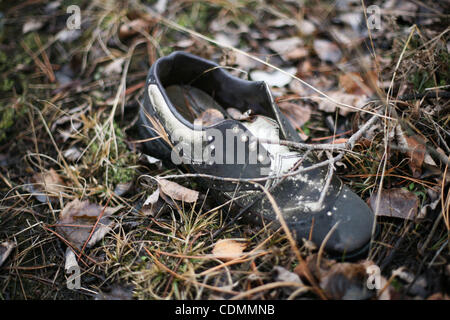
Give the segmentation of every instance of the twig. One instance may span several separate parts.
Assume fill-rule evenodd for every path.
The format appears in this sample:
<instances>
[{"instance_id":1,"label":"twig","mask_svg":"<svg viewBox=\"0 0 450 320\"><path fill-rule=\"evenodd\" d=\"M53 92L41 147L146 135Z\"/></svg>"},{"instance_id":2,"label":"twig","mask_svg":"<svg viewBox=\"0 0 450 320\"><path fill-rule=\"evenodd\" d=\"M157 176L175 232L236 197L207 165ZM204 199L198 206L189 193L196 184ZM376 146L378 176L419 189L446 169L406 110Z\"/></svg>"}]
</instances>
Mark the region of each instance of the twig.
<instances>
[{"instance_id":1,"label":"twig","mask_svg":"<svg viewBox=\"0 0 450 320\"><path fill-rule=\"evenodd\" d=\"M330 158L330 163L328 167L327 178L324 186L321 192L318 202L318 208L322 208L323 202L330 186L333 175L335 169L334 164L334 158L332 158L331 154L328 154L329 160Z\"/></svg>"}]
</instances>

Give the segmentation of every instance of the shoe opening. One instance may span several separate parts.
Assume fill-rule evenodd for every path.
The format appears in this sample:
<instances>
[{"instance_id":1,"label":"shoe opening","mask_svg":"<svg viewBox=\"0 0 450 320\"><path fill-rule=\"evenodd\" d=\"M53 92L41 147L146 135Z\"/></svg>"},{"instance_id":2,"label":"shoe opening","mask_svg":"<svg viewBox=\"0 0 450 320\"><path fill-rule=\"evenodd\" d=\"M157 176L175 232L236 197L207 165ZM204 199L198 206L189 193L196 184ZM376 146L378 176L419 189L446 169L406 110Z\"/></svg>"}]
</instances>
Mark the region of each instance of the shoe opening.
<instances>
[{"instance_id":1,"label":"shoe opening","mask_svg":"<svg viewBox=\"0 0 450 320\"><path fill-rule=\"evenodd\" d=\"M219 111L226 119L227 115L225 110L229 108L234 108L243 113L249 110L254 114L263 115L274 118L270 98L263 82L249 81L237 78L231 75L223 68L212 62L190 54L182 52L175 52L170 55L158 61L155 70L156 75L178 113L191 123L206 109L214 109Z\"/></svg>"}]
</instances>

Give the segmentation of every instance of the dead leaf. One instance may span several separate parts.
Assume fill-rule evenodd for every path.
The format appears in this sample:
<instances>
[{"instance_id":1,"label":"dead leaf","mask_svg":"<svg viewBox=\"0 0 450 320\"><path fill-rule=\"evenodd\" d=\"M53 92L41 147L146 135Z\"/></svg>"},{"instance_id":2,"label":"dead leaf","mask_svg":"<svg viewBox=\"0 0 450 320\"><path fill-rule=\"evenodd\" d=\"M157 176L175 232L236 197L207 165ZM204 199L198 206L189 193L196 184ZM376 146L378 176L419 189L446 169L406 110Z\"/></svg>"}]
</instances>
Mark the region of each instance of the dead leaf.
<instances>
[{"instance_id":1,"label":"dead leaf","mask_svg":"<svg viewBox=\"0 0 450 320\"><path fill-rule=\"evenodd\" d=\"M157 0L153 7L158 13L163 13L167 8L168 0Z\"/></svg>"},{"instance_id":2,"label":"dead leaf","mask_svg":"<svg viewBox=\"0 0 450 320\"><path fill-rule=\"evenodd\" d=\"M257 81L265 81L269 86L274 87L283 87L288 84L290 83L293 78L287 74L283 73L279 71L271 72L272 73L259 70L255 70L250 73L252 80ZM289 68L285 70L284 71L290 74L295 75L296 71L296 68Z\"/></svg>"},{"instance_id":3,"label":"dead leaf","mask_svg":"<svg viewBox=\"0 0 450 320\"><path fill-rule=\"evenodd\" d=\"M146 20L139 18L123 24L120 26L119 33L119 37L122 38L127 38L132 36L136 34L140 31L145 31L152 25L151 21Z\"/></svg>"},{"instance_id":4,"label":"dead leaf","mask_svg":"<svg viewBox=\"0 0 450 320\"><path fill-rule=\"evenodd\" d=\"M287 60L296 59L293 57L297 56L292 54L295 50L300 49L307 50L303 48L302 49L303 43L304 45L303 40L297 37L292 37L290 38L282 39L271 41L268 45L269 48L275 52L277 52L283 59ZM303 55L299 58L304 57Z\"/></svg>"},{"instance_id":5,"label":"dead leaf","mask_svg":"<svg viewBox=\"0 0 450 320\"><path fill-rule=\"evenodd\" d=\"M298 23L299 25L299 29L302 35L307 36L312 34L316 31L316 27L315 26L311 21L304 19L303 19Z\"/></svg>"},{"instance_id":6,"label":"dead leaf","mask_svg":"<svg viewBox=\"0 0 450 320\"><path fill-rule=\"evenodd\" d=\"M154 216L155 214L154 205L156 204L160 197L160 187L158 186L154 192L149 196L148 196L143 205L141 209L141 211L145 214L143 215L149 216L147 215Z\"/></svg>"},{"instance_id":7,"label":"dead leaf","mask_svg":"<svg viewBox=\"0 0 450 320\"><path fill-rule=\"evenodd\" d=\"M239 39L240 41L239 35L231 33L220 32L214 35L215 40L223 45L230 46L237 46L239 43Z\"/></svg>"},{"instance_id":8,"label":"dead leaf","mask_svg":"<svg viewBox=\"0 0 450 320\"><path fill-rule=\"evenodd\" d=\"M420 177L422 170L422 166L425 158L426 150L426 146L418 141L414 136L405 136L406 141L408 146L408 150L407 153L409 157L409 165L412 171L414 177Z\"/></svg>"},{"instance_id":9,"label":"dead leaf","mask_svg":"<svg viewBox=\"0 0 450 320\"><path fill-rule=\"evenodd\" d=\"M133 184L132 182L128 182L126 183L118 183L115 188L114 191L115 195L120 196L122 196L128 192L132 188Z\"/></svg>"},{"instance_id":10,"label":"dead leaf","mask_svg":"<svg viewBox=\"0 0 450 320\"><path fill-rule=\"evenodd\" d=\"M42 173L39 172L34 174L31 179L32 184L29 189L29 190L36 198L39 202L45 203L48 201L57 201L59 194L64 192L65 185L62 179L58 173L52 168L46 172Z\"/></svg>"},{"instance_id":11,"label":"dead leaf","mask_svg":"<svg viewBox=\"0 0 450 320\"><path fill-rule=\"evenodd\" d=\"M336 63L340 61L342 57L342 55L341 51L338 46L334 43L330 41L322 39L315 39L313 45L314 49L316 53L322 61L324 61L332 63Z\"/></svg>"},{"instance_id":12,"label":"dead leaf","mask_svg":"<svg viewBox=\"0 0 450 320\"><path fill-rule=\"evenodd\" d=\"M5 241L0 244L0 267L4 263L16 245L16 243L9 241Z\"/></svg>"},{"instance_id":13,"label":"dead leaf","mask_svg":"<svg viewBox=\"0 0 450 320\"><path fill-rule=\"evenodd\" d=\"M368 278L367 269L365 265L357 263L336 263L331 267L329 271L322 276L320 280L320 286L326 293L329 298L336 300L336 299L343 300L365 300L374 296L375 291L370 291L367 287L367 280Z\"/></svg>"},{"instance_id":14,"label":"dead leaf","mask_svg":"<svg viewBox=\"0 0 450 320\"><path fill-rule=\"evenodd\" d=\"M235 240L229 239L224 239L217 241L212 251L212 255L217 258L225 261L232 260L239 257L243 255L243 250L246 248L246 244Z\"/></svg>"},{"instance_id":15,"label":"dead leaf","mask_svg":"<svg viewBox=\"0 0 450 320\"><path fill-rule=\"evenodd\" d=\"M366 95L371 96L373 92L365 83L364 79L359 73L355 72L350 72L345 74L341 74L339 77L339 86L347 93L359 95Z\"/></svg>"},{"instance_id":16,"label":"dead leaf","mask_svg":"<svg viewBox=\"0 0 450 320\"><path fill-rule=\"evenodd\" d=\"M64 158L65 158L70 161L74 161L79 160L77 159L81 156L81 152L78 148L74 147L72 147L68 149L64 151L63 150L63 154Z\"/></svg>"},{"instance_id":17,"label":"dead leaf","mask_svg":"<svg viewBox=\"0 0 450 320\"><path fill-rule=\"evenodd\" d=\"M357 263L339 263L334 260L330 260L323 257L320 260L320 266L318 266L318 254L312 254L307 257L306 264L300 264L293 271L307 282L306 267L323 290L327 297L331 299L341 299L345 300L364 299L369 299L375 296L376 291L368 290L367 285L368 275L367 271L369 266L374 265L372 261L365 260Z\"/></svg>"},{"instance_id":18,"label":"dead leaf","mask_svg":"<svg viewBox=\"0 0 450 320\"><path fill-rule=\"evenodd\" d=\"M289 102L281 102L277 104L281 110L286 116L294 128L300 128L309 120L311 115L311 111L309 107Z\"/></svg>"},{"instance_id":19,"label":"dead leaf","mask_svg":"<svg viewBox=\"0 0 450 320\"><path fill-rule=\"evenodd\" d=\"M333 91L328 93L328 96L335 100L335 101L353 106L357 108L362 108L366 103L368 99L366 95L355 95L346 93L339 91ZM357 109L350 108L343 106L338 106L334 103L325 98L321 98L318 102L318 108L323 111L332 113L336 111L336 108L338 108L339 115L346 116L351 112L355 112Z\"/></svg>"},{"instance_id":20,"label":"dead leaf","mask_svg":"<svg viewBox=\"0 0 450 320\"><path fill-rule=\"evenodd\" d=\"M56 38L58 40L65 43L69 43L74 41L80 37L82 33L81 34L81 30L76 29L72 30L66 29L64 29L57 33Z\"/></svg>"},{"instance_id":21,"label":"dead leaf","mask_svg":"<svg viewBox=\"0 0 450 320\"><path fill-rule=\"evenodd\" d=\"M22 33L25 34L29 32L36 31L40 29L43 25L43 23L44 22L33 19L26 21L23 25L22 29Z\"/></svg>"},{"instance_id":22,"label":"dead leaf","mask_svg":"<svg viewBox=\"0 0 450 320\"><path fill-rule=\"evenodd\" d=\"M379 216L384 216L400 218L404 219L413 220L420 217L417 217L419 202L418 197L413 193L409 191L402 188L394 188L390 189L386 189L382 190L381 195L380 203L377 213L376 211L377 201L377 197L378 193L374 193L370 198L369 202L372 209Z\"/></svg>"},{"instance_id":23,"label":"dead leaf","mask_svg":"<svg viewBox=\"0 0 450 320\"><path fill-rule=\"evenodd\" d=\"M307 59L298 65L297 72L300 76L305 78L308 77L312 76L314 71L314 68L310 60L308 59ZM297 81L293 82L296 83L302 86L302 87L304 86Z\"/></svg>"},{"instance_id":24,"label":"dead leaf","mask_svg":"<svg viewBox=\"0 0 450 320\"><path fill-rule=\"evenodd\" d=\"M108 64L103 71L103 74L107 76L114 74L118 74L122 73L122 69L125 59L123 58L117 58Z\"/></svg>"},{"instance_id":25,"label":"dead leaf","mask_svg":"<svg viewBox=\"0 0 450 320\"><path fill-rule=\"evenodd\" d=\"M439 292L438 292L429 296L426 300L450 300L450 296L446 294Z\"/></svg>"},{"instance_id":26,"label":"dead leaf","mask_svg":"<svg viewBox=\"0 0 450 320\"><path fill-rule=\"evenodd\" d=\"M121 208L119 207L114 208L108 207L105 208L99 205L90 203L88 200L82 201L75 199L66 205L61 212L56 228L57 232L60 234L73 245L81 249L91 233L92 229L102 212L103 212L102 218L99 221L94 232L86 247L90 247L100 240L112 229L113 223L109 217L118 210Z\"/></svg>"},{"instance_id":27,"label":"dead leaf","mask_svg":"<svg viewBox=\"0 0 450 320\"><path fill-rule=\"evenodd\" d=\"M251 121L254 117L252 114L251 110L249 110L243 113L237 109L235 108L229 108L226 110L228 114L232 119L240 121Z\"/></svg>"},{"instance_id":28,"label":"dead leaf","mask_svg":"<svg viewBox=\"0 0 450 320\"><path fill-rule=\"evenodd\" d=\"M197 125L208 126L213 125L220 122L224 119L224 115L218 110L213 108L209 108L202 112L199 117L195 120L195 124Z\"/></svg>"},{"instance_id":29,"label":"dead leaf","mask_svg":"<svg viewBox=\"0 0 450 320\"><path fill-rule=\"evenodd\" d=\"M401 126L398 123L394 130L395 136L401 151L406 153L408 155L409 161L408 163L410 167L414 177L420 177L422 173L422 167L426 158L428 163L430 157L426 152L425 142L420 142L424 140L416 136L407 136Z\"/></svg>"},{"instance_id":30,"label":"dead leaf","mask_svg":"<svg viewBox=\"0 0 450 320\"><path fill-rule=\"evenodd\" d=\"M298 60L306 57L307 55L308 57L309 52L306 48L302 47L298 47L300 48L295 48L295 49L285 54L286 59L289 60Z\"/></svg>"},{"instance_id":31,"label":"dead leaf","mask_svg":"<svg viewBox=\"0 0 450 320\"><path fill-rule=\"evenodd\" d=\"M166 195L174 200L183 201L183 202L192 203L197 201L199 194L197 191L189 189L174 182L164 179L157 179L160 187L160 192Z\"/></svg>"},{"instance_id":32,"label":"dead leaf","mask_svg":"<svg viewBox=\"0 0 450 320\"><path fill-rule=\"evenodd\" d=\"M175 46L181 48L185 49L186 48L190 47L194 45L194 41L191 39L183 39L179 41L178 41Z\"/></svg>"},{"instance_id":33,"label":"dead leaf","mask_svg":"<svg viewBox=\"0 0 450 320\"><path fill-rule=\"evenodd\" d=\"M284 268L280 266L276 266L272 269L275 274L275 280L277 281L296 282L300 284L304 284L303 283L300 278L299 275Z\"/></svg>"}]
</instances>

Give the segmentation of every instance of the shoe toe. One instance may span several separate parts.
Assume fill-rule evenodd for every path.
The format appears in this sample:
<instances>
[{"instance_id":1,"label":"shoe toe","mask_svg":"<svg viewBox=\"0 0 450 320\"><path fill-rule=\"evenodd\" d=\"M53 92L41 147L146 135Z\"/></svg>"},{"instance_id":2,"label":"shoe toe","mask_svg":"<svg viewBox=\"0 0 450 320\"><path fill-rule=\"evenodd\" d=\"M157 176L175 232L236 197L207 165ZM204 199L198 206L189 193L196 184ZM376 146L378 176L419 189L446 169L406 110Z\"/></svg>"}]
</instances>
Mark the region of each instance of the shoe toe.
<instances>
[{"instance_id":1,"label":"shoe toe","mask_svg":"<svg viewBox=\"0 0 450 320\"><path fill-rule=\"evenodd\" d=\"M374 214L363 200L346 186L344 186L334 204L326 214L331 218L331 227L336 226L326 243L326 249L331 252L350 254L360 250L365 247L369 243L372 233L374 221Z\"/></svg>"}]
</instances>

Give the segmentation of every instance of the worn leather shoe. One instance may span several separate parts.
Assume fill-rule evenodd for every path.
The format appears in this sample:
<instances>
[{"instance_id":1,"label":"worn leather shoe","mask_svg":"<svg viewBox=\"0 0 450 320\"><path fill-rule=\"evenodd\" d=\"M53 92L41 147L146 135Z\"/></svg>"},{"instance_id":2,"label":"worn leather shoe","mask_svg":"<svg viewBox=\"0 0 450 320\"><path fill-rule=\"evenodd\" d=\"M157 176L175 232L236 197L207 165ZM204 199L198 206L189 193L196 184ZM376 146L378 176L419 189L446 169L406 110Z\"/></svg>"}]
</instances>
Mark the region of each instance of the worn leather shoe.
<instances>
[{"instance_id":1,"label":"worn leather shoe","mask_svg":"<svg viewBox=\"0 0 450 320\"><path fill-rule=\"evenodd\" d=\"M370 241L375 216L364 201L352 191L335 175L331 179L328 189L324 193L324 187L329 179L327 166L318 167L319 160L312 154L290 150L286 144L276 143L280 140L300 142L298 134L278 108L266 83L262 81L248 81L232 76L215 63L184 52L176 52L157 60L152 66L148 74L144 99L140 114L139 128L142 139L149 139L145 144L147 152L169 164L180 166L184 171L199 174L203 186L210 188L215 197L222 201L233 199L233 208L246 209L245 216L260 225L272 222L270 226L276 228L281 226L272 205L259 186L264 185L275 200L287 225L298 242L302 243L302 238L311 239L318 247L326 240L324 247L330 254L350 256L364 252Z\"/></svg>"}]
</instances>

